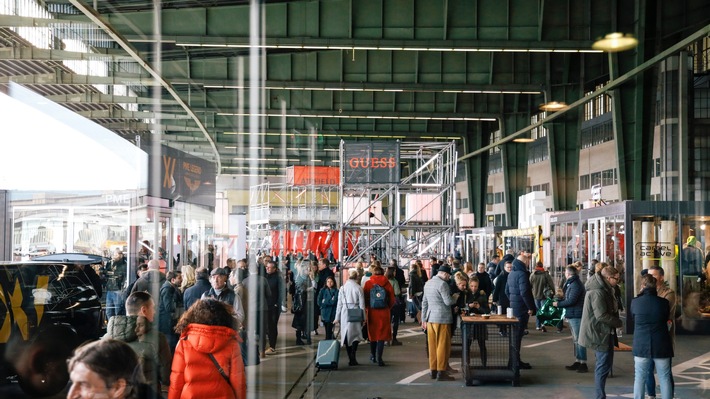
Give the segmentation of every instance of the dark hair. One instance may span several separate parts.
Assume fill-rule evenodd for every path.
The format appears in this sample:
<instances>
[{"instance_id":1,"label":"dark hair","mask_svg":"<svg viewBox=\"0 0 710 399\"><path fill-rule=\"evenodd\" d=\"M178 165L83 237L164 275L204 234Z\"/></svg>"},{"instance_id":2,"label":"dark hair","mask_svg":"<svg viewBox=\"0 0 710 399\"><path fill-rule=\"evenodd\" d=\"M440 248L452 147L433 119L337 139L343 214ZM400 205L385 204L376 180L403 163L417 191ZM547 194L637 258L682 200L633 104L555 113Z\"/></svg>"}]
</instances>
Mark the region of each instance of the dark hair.
<instances>
[{"instance_id":1,"label":"dark hair","mask_svg":"<svg viewBox=\"0 0 710 399\"><path fill-rule=\"evenodd\" d=\"M572 265L568 266L567 266L565 270L573 275L577 276L579 272L578 269L574 266L570 266Z\"/></svg>"},{"instance_id":2,"label":"dark hair","mask_svg":"<svg viewBox=\"0 0 710 399\"><path fill-rule=\"evenodd\" d=\"M641 283L642 287L647 289L652 288L656 288L657 282L657 280L651 274L647 274L641 277Z\"/></svg>"},{"instance_id":3,"label":"dark hair","mask_svg":"<svg viewBox=\"0 0 710 399\"><path fill-rule=\"evenodd\" d=\"M137 315L139 312L141 307L145 305L148 301L152 300L152 296L148 293L144 291L136 291L131 293L126 300L125 306L127 315Z\"/></svg>"},{"instance_id":4,"label":"dark hair","mask_svg":"<svg viewBox=\"0 0 710 399\"><path fill-rule=\"evenodd\" d=\"M648 270L654 270L658 271L661 276L664 276L664 270L663 268L656 265L654 265L650 267L649 266Z\"/></svg>"},{"instance_id":5,"label":"dark hair","mask_svg":"<svg viewBox=\"0 0 710 399\"><path fill-rule=\"evenodd\" d=\"M233 309L232 305L210 298L199 300L189 307L179 320L174 330L180 335L189 324L200 324L214 326L219 326L228 327L236 330L236 320L233 315Z\"/></svg>"},{"instance_id":6,"label":"dark hair","mask_svg":"<svg viewBox=\"0 0 710 399\"><path fill-rule=\"evenodd\" d=\"M72 357L67 362L70 373L76 364L81 363L91 370L99 375L108 388L120 379L126 380L126 398L134 398L138 397L138 387L145 382L143 373L136 354L134 350L127 344L121 341L112 339L102 339L88 343L77 348Z\"/></svg>"},{"instance_id":7,"label":"dark hair","mask_svg":"<svg viewBox=\"0 0 710 399\"><path fill-rule=\"evenodd\" d=\"M388 266L386 270L385 275L388 279L394 279L396 274L396 267L392 266Z\"/></svg>"},{"instance_id":8,"label":"dark hair","mask_svg":"<svg viewBox=\"0 0 710 399\"><path fill-rule=\"evenodd\" d=\"M384 271L382 267L378 265L374 267L372 274L375 275L383 275L384 273Z\"/></svg>"},{"instance_id":9,"label":"dark hair","mask_svg":"<svg viewBox=\"0 0 710 399\"><path fill-rule=\"evenodd\" d=\"M139 271L144 271L148 270L148 265L147 263L143 263L139 265L138 268Z\"/></svg>"},{"instance_id":10,"label":"dark hair","mask_svg":"<svg viewBox=\"0 0 710 399\"><path fill-rule=\"evenodd\" d=\"M166 274L166 280L169 281L170 281L176 278L180 275L183 274L181 273L183 272L174 270L175 271L171 271Z\"/></svg>"}]
</instances>

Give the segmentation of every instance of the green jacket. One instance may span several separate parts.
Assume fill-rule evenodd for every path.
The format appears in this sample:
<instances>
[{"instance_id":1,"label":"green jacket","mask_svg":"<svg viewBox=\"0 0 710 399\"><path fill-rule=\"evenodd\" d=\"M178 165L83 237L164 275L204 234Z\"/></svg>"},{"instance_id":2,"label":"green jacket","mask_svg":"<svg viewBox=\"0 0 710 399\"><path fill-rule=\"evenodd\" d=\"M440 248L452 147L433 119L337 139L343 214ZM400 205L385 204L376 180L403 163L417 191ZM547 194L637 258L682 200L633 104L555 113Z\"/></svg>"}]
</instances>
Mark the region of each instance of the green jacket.
<instances>
[{"instance_id":1,"label":"green jacket","mask_svg":"<svg viewBox=\"0 0 710 399\"><path fill-rule=\"evenodd\" d=\"M618 311L613 289L600 273L596 273L586 284L586 292L578 342L582 346L597 351L607 351L612 349L610 342L610 337L614 329L622 326L622 322L618 315Z\"/></svg>"},{"instance_id":2,"label":"green jacket","mask_svg":"<svg viewBox=\"0 0 710 399\"><path fill-rule=\"evenodd\" d=\"M552 278L548 271L535 269L533 273L531 273L530 277L530 281L532 290L533 298L537 300L541 300L546 299L545 292L549 290L554 296L555 288L554 283Z\"/></svg>"}]
</instances>

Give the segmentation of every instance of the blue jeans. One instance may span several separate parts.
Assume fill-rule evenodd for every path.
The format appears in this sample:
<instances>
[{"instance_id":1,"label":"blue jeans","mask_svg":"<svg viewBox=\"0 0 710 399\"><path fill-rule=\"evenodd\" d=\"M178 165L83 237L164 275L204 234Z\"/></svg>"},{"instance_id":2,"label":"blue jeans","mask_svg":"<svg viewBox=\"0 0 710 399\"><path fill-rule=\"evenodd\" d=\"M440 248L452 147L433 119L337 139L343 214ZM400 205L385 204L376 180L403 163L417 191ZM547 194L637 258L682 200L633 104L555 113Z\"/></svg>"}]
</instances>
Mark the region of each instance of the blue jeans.
<instances>
[{"instance_id":1,"label":"blue jeans","mask_svg":"<svg viewBox=\"0 0 710 399\"><path fill-rule=\"evenodd\" d=\"M567 319L572 333L573 343L576 359L578 361L587 361L587 352L586 348L578 344L579 331L580 331L581 318L575 318L571 319Z\"/></svg>"},{"instance_id":2,"label":"blue jeans","mask_svg":"<svg viewBox=\"0 0 710 399\"><path fill-rule=\"evenodd\" d=\"M108 320L111 316L119 315L125 315L125 305L121 291L107 291L106 296L106 314Z\"/></svg>"},{"instance_id":3,"label":"blue jeans","mask_svg":"<svg viewBox=\"0 0 710 399\"><path fill-rule=\"evenodd\" d=\"M611 341L609 344L610 349L605 351L595 351L596 364L595 367L595 399L606 399L605 386L607 378L613 365L613 358L614 354L613 345ZM610 341L613 339L610 335Z\"/></svg>"},{"instance_id":4,"label":"blue jeans","mask_svg":"<svg viewBox=\"0 0 710 399\"><path fill-rule=\"evenodd\" d=\"M535 299L534 301L538 310L542 308L543 305L546 301L546 299ZM536 315L536 328L539 329L542 327L542 323L538 317Z\"/></svg>"},{"instance_id":5,"label":"blue jeans","mask_svg":"<svg viewBox=\"0 0 710 399\"><path fill-rule=\"evenodd\" d=\"M661 395L664 399L673 397L673 391L671 379L671 358L644 358L634 356L635 373L634 384L634 399L644 399L645 393L645 386L648 374L653 379L653 372L648 371L655 365L659 379L661 390ZM654 392L655 390L655 382L654 384Z\"/></svg>"}]
</instances>

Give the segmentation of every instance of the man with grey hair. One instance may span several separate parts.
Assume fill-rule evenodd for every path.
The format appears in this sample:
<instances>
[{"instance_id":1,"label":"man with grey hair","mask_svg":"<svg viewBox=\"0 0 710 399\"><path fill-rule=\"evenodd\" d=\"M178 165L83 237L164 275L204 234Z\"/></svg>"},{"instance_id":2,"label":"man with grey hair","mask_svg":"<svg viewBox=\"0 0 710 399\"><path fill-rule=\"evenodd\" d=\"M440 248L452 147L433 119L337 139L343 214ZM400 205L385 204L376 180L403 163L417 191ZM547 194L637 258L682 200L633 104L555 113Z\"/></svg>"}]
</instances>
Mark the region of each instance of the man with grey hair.
<instances>
[{"instance_id":1,"label":"man with grey hair","mask_svg":"<svg viewBox=\"0 0 710 399\"><path fill-rule=\"evenodd\" d=\"M451 268L447 265L439 266L438 273L429 280L424 286L422 305L422 328L426 331L427 337L430 370L432 379L436 379L440 381L451 381L455 378L448 373L447 369L451 346L451 326L454 321L451 306L456 302L458 295L452 296L450 290L448 282L451 276Z\"/></svg>"},{"instance_id":2,"label":"man with grey hair","mask_svg":"<svg viewBox=\"0 0 710 399\"><path fill-rule=\"evenodd\" d=\"M596 359L595 372L595 384L596 392L595 399L606 399L605 387L606 381L613 364L614 347L618 342L615 330L623 325L618 312L618 307L613 288L619 283L619 272L611 266L607 266L599 273L594 274L587 282L585 287L587 291L585 297L578 341L579 345L594 350Z\"/></svg>"},{"instance_id":3,"label":"man with grey hair","mask_svg":"<svg viewBox=\"0 0 710 399\"><path fill-rule=\"evenodd\" d=\"M148 292L154 298L159 298L160 293L160 289L166 280L165 274L160 271L160 261L157 259L151 259L148 263L148 270L144 273L141 276L135 283L131 292L142 291Z\"/></svg>"}]
</instances>

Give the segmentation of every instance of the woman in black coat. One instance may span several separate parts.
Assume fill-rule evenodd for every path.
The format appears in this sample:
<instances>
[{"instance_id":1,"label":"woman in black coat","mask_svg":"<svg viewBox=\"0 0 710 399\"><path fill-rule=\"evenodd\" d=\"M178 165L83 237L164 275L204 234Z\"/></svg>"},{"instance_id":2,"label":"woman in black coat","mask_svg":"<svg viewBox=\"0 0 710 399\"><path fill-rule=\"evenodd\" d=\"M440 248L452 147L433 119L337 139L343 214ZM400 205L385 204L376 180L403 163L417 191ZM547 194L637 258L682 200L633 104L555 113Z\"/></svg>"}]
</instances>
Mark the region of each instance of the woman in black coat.
<instances>
[{"instance_id":1,"label":"woman in black coat","mask_svg":"<svg viewBox=\"0 0 710 399\"><path fill-rule=\"evenodd\" d=\"M651 361L655 364L661 388L661 398L673 398L673 393L671 367L671 359L674 355L673 346L670 334L670 305L667 299L657 297L656 280L651 274L642 276L641 281L643 289L640 295L631 302L630 310L634 320L634 332L632 352L634 357L635 372L634 385L634 398L645 398L645 383Z\"/></svg>"}]
</instances>

